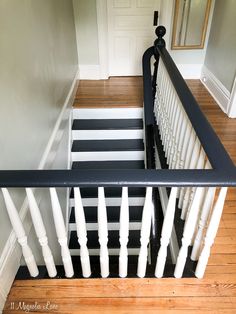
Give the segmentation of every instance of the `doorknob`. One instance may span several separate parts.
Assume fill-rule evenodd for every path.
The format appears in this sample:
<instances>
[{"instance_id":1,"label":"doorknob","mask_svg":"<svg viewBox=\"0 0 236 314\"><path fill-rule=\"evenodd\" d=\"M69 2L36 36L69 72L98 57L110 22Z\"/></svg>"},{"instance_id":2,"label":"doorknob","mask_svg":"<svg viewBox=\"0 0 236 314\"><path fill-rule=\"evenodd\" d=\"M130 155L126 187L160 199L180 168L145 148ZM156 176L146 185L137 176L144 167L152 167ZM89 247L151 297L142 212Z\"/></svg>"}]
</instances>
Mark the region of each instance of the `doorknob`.
<instances>
[{"instance_id":1,"label":"doorknob","mask_svg":"<svg viewBox=\"0 0 236 314\"><path fill-rule=\"evenodd\" d=\"M154 17L153 22L153 26L157 26L158 24L158 11L154 11Z\"/></svg>"}]
</instances>

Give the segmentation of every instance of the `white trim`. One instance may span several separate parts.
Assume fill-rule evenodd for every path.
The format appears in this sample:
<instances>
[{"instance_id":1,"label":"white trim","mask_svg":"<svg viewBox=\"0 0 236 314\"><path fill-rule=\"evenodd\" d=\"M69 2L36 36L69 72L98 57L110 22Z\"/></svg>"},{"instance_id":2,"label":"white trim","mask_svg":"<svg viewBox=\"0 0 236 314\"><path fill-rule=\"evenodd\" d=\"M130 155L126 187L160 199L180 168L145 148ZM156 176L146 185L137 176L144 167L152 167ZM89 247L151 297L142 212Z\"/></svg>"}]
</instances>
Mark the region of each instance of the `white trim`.
<instances>
[{"instance_id":1,"label":"white trim","mask_svg":"<svg viewBox=\"0 0 236 314\"><path fill-rule=\"evenodd\" d=\"M230 97L230 93L225 87L209 69L205 66L203 66L201 77L201 80L209 92L213 97L222 110L222 111L226 113L227 111L229 101Z\"/></svg>"},{"instance_id":2,"label":"white trim","mask_svg":"<svg viewBox=\"0 0 236 314\"><path fill-rule=\"evenodd\" d=\"M81 152L72 152L72 161L108 161L127 160L144 160L144 152L142 151L137 151L133 150L135 151L101 151Z\"/></svg>"},{"instance_id":3,"label":"white trim","mask_svg":"<svg viewBox=\"0 0 236 314\"><path fill-rule=\"evenodd\" d=\"M114 249L116 248L109 248L108 250L109 256L119 255L120 249L121 248ZM128 255L138 255L140 250L140 248L128 248ZM92 256L100 256L100 249L89 249L89 255ZM72 256L80 256L80 249L70 249L70 252Z\"/></svg>"},{"instance_id":4,"label":"white trim","mask_svg":"<svg viewBox=\"0 0 236 314\"><path fill-rule=\"evenodd\" d=\"M95 119L142 119L143 117L143 108L100 108L98 111L97 108L91 109L83 108L85 109L79 108L81 109L73 109L73 119L90 119L88 120Z\"/></svg>"},{"instance_id":5,"label":"white trim","mask_svg":"<svg viewBox=\"0 0 236 314\"><path fill-rule=\"evenodd\" d=\"M228 105L227 113L230 118L236 118L236 75L235 77L235 81L234 79L233 87L231 93L230 99Z\"/></svg>"},{"instance_id":6,"label":"white trim","mask_svg":"<svg viewBox=\"0 0 236 314\"><path fill-rule=\"evenodd\" d=\"M129 206L143 206L145 198L143 197L131 197L133 196L129 197ZM96 207L98 203L98 198L82 198L82 203L84 207ZM120 206L121 204L121 197L106 197L106 206ZM70 207L74 207L74 198L70 199Z\"/></svg>"},{"instance_id":7,"label":"white trim","mask_svg":"<svg viewBox=\"0 0 236 314\"><path fill-rule=\"evenodd\" d=\"M100 68L100 79L108 79L109 75L109 68L108 61L109 63L108 54L108 30L107 9L107 1L105 0L96 0L97 16L98 41L99 62Z\"/></svg>"},{"instance_id":8,"label":"white trim","mask_svg":"<svg viewBox=\"0 0 236 314\"><path fill-rule=\"evenodd\" d=\"M126 129L128 130L73 130L72 133L73 140L108 140L112 139L116 140L125 139L143 139L143 129L136 129L132 130Z\"/></svg>"},{"instance_id":9,"label":"white trim","mask_svg":"<svg viewBox=\"0 0 236 314\"><path fill-rule=\"evenodd\" d=\"M12 230L5 245L0 257L0 313L3 308L6 299L19 267L22 254L21 250L17 242L14 231ZM59 146L58 139L62 137L63 132L62 128L64 124L62 123L67 117L68 119L69 109L72 104L75 91L76 91L76 86L78 73L77 72L74 78L70 89L63 106L55 125L39 164L38 169L44 169L49 167L54 159L56 154L55 149ZM25 198L21 208L19 212L21 219L24 223L24 226L27 233L30 231L31 225L31 220L27 218L28 204Z\"/></svg>"},{"instance_id":10,"label":"white trim","mask_svg":"<svg viewBox=\"0 0 236 314\"><path fill-rule=\"evenodd\" d=\"M100 78L100 66L98 65L79 65L79 75L80 79L91 80L99 80Z\"/></svg>"},{"instance_id":11,"label":"white trim","mask_svg":"<svg viewBox=\"0 0 236 314\"><path fill-rule=\"evenodd\" d=\"M202 68L202 64L177 64L177 67L179 70L184 79L200 79L201 75Z\"/></svg>"},{"instance_id":12,"label":"white trim","mask_svg":"<svg viewBox=\"0 0 236 314\"><path fill-rule=\"evenodd\" d=\"M120 222L109 222L111 223L107 223L107 228L112 231L117 230L119 231L120 229ZM129 230L141 230L141 222L130 222L129 225ZM98 223L86 223L86 230L89 231L97 231L98 229ZM76 225L76 223L70 223L69 226L69 231L75 231L77 230Z\"/></svg>"}]
</instances>

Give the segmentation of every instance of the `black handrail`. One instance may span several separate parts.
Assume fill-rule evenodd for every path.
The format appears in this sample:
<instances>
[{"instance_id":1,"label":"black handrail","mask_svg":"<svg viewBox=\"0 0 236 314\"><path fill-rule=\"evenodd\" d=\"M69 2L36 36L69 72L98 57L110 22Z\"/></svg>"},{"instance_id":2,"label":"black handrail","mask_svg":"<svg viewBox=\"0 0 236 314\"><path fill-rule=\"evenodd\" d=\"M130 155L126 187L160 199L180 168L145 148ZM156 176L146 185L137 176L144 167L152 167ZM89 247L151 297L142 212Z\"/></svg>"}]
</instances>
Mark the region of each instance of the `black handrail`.
<instances>
[{"instance_id":1,"label":"black handrail","mask_svg":"<svg viewBox=\"0 0 236 314\"><path fill-rule=\"evenodd\" d=\"M185 110L192 124L211 163L213 169L207 170L176 170L164 169L156 170L152 169L138 170L6 170L0 171L0 187L72 187L76 186L83 187L99 187L97 186L112 187L133 186L138 187L151 186L155 187L160 186L236 186L236 167L203 114L166 49L163 37L165 33L165 28L161 26L156 28L157 39L153 47L151 47L144 53L143 60L144 94L144 100L145 122L146 126L150 126L154 124L153 105L153 88L155 86L152 81L150 60L153 55L156 59L154 75L154 82L155 84L155 73L157 72L159 56L162 59Z\"/></svg>"},{"instance_id":2,"label":"black handrail","mask_svg":"<svg viewBox=\"0 0 236 314\"><path fill-rule=\"evenodd\" d=\"M225 172L223 167L221 170L210 169L210 170L172 170L167 169L153 170L146 169L140 170L10 170L0 171L0 187L77 187L96 187L100 186L109 187L117 187L126 186L130 187L161 186L236 186L236 168L233 168L231 172Z\"/></svg>"}]
</instances>

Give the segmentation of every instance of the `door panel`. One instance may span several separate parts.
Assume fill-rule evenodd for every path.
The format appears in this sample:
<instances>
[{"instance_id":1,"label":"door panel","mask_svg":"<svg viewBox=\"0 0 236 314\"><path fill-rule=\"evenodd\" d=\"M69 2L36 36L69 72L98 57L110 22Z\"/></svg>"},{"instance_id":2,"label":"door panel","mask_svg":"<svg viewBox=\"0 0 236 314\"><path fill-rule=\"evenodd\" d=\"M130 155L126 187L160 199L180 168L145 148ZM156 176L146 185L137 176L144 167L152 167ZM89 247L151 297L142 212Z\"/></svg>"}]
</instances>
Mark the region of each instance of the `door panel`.
<instances>
[{"instance_id":1,"label":"door panel","mask_svg":"<svg viewBox=\"0 0 236 314\"><path fill-rule=\"evenodd\" d=\"M141 75L142 71L141 67L143 54L146 49L153 44L155 37L153 22L153 17L154 11L160 10L160 0L107 0L108 20L108 36L109 58L109 76L118 76Z\"/></svg>"}]
</instances>

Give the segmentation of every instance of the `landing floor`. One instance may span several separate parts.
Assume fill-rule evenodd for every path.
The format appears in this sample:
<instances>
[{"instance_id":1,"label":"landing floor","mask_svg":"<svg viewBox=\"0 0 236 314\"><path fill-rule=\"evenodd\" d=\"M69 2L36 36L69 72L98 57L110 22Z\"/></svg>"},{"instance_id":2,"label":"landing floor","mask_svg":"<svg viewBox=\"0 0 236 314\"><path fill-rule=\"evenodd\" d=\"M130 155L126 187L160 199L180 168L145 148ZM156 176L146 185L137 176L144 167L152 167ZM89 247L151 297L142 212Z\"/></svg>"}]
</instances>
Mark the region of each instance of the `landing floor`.
<instances>
[{"instance_id":1,"label":"landing floor","mask_svg":"<svg viewBox=\"0 0 236 314\"><path fill-rule=\"evenodd\" d=\"M43 280L15 281L7 301L4 313L25 313L23 306L35 304L38 308L37 313L108 313L157 313L158 309L160 313L205 313L236 313L236 190L230 189L228 195L219 231L211 255L204 279L106 279L84 280L78 279L70 280ZM94 106L100 105L109 106L109 99L116 100L118 105L128 104L141 106L141 78L113 78L110 82L86 81L81 82L77 96L77 105L84 106L91 103L92 97ZM234 161L236 164L236 119L229 119L218 107L215 102L200 82L196 80L189 80L188 84L201 106L201 107ZM116 86L120 86L119 93ZM101 91L100 84L103 86ZM108 96L113 94L117 96ZM128 87L124 90L124 86Z\"/></svg>"}]
</instances>

